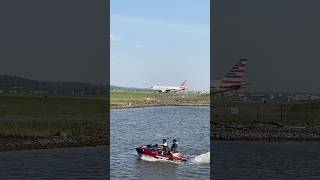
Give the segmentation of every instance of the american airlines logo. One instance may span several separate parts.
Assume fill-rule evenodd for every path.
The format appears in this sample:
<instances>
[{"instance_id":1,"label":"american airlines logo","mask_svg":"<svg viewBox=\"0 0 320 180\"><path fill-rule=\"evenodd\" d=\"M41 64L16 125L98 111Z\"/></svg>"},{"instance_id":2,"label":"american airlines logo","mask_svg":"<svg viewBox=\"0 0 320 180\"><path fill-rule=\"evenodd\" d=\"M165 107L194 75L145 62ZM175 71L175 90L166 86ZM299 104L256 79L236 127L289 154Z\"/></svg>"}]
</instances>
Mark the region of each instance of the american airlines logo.
<instances>
[{"instance_id":1,"label":"american airlines logo","mask_svg":"<svg viewBox=\"0 0 320 180\"><path fill-rule=\"evenodd\" d=\"M246 66L247 60L245 59L240 59L231 69L221 80L212 81L211 84L211 93L223 93L231 90L237 90L248 86L248 84L242 82L244 74L246 70Z\"/></svg>"}]
</instances>

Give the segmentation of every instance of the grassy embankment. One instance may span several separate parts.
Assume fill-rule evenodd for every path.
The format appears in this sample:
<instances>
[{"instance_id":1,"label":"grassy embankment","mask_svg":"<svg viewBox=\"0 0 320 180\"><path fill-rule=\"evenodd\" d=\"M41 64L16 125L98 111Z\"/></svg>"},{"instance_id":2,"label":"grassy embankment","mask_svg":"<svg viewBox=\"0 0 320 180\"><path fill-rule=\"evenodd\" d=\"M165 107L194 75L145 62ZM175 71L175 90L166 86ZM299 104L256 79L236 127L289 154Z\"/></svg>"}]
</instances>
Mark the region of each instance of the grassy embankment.
<instances>
[{"instance_id":1,"label":"grassy embankment","mask_svg":"<svg viewBox=\"0 0 320 180\"><path fill-rule=\"evenodd\" d=\"M211 134L214 139L227 140L320 140L320 102L269 102L265 103L257 102L248 102L244 101L240 102L232 101L220 101L211 102L214 107L211 120L212 129ZM236 115L231 113L231 107L237 107L239 111Z\"/></svg>"},{"instance_id":2,"label":"grassy embankment","mask_svg":"<svg viewBox=\"0 0 320 180\"><path fill-rule=\"evenodd\" d=\"M111 108L132 108L136 107L159 106L168 106L173 105L171 106L182 105L209 105L210 103L209 98L209 94L193 94L171 93L165 93L145 92L111 92L110 102L111 106Z\"/></svg>"},{"instance_id":3,"label":"grassy embankment","mask_svg":"<svg viewBox=\"0 0 320 180\"><path fill-rule=\"evenodd\" d=\"M106 128L107 122L106 117L106 103L105 98L83 97L46 96L26 95L14 95L2 94L0 97L0 150L28 149L31 148L42 148L66 146L91 145L104 144L108 143L106 137Z\"/></svg>"}]
</instances>

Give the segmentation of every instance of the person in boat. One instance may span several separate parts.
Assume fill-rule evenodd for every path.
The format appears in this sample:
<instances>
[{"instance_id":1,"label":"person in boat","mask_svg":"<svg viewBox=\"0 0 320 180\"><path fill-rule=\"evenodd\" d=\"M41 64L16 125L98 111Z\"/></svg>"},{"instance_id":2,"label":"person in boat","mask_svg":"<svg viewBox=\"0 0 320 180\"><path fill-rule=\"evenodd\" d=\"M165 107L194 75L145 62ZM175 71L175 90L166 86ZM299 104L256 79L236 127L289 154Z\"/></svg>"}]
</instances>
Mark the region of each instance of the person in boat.
<instances>
[{"instance_id":1,"label":"person in boat","mask_svg":"<svg viewBox=\"0 0 320 180\"><path fill-rule=\"evenodd\" d=\"M166 139L163 139L163 143L162 144L158 144L158 146L162 146L161 153L162 155L166 152L168 151L168 142L167 144Z\"/></svg>"},{"instance_id":2,"label":"person in boat","mask_svg":"<svg viewBox=\"0 0 320 180\"><path fill-rule=\"evenodd\" d=\"M178 147L176 142L177 142L175 138L173 141L173 143L171 147L170 152L171 154L176 153L178 153L178 148L177 150Z\"/></svg>"}]
</instances>

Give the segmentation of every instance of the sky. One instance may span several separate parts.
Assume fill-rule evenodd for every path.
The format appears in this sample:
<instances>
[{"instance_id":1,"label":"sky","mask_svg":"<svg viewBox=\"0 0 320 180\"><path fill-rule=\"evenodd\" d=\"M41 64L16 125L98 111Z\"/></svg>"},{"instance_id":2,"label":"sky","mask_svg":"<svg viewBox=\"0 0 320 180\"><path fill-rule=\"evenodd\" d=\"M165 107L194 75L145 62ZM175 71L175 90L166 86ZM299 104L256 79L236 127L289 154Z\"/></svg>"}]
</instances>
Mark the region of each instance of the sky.
<instances>
[{"instance_id":1,"label":"sky","mask_svg":"<svg viewBox=\"0 0 320 180\"><path fill-rule=\"evenodd\" d=\"M112 85L128 87L133 87L148 88L154 85L174 85L178 86L183 80L188 80L189 84L189 90L198 90L205 91L209 90L210 78L210 0L170 0L111 0L110 15L110 81Z\"/></svg>"},{"instance_id":2,"label":"sky","mask_svg":"<svg viewBox=\"0 0 320 180\"><path fill-rule=\"evenodd\" d=\"M53 1L33 0L0 0L0 74L14 75L37 80L86 82L104 84L108 81L108 59L105 52L109 43L111 47L110 63L111 67L110 71L111 84L129 87L149 87L153 85L178 85L187 78L191 90L209 90L209 76L213 80L222 78L236 61L241 58L248 58L248 69L245 75L245 79L250 85L249 90L256 91L311 92L320 93L319 75L320 57L320 25L319 21L320 13L320 1L314 0L270 0L266 1L246 0L236 0L230 1L216 0L212 10L214 25L210 36L210 15L209 0L111 0L110 19L110 33L106 33L107 16L103 14L103 0L98 1L76 0L57 0ZM210 47L210 37L214 46ZM210 48L212 60L210 64ZM110 35L111 42L107 41Z\"/></svg>"},{"instance_id":3,"label":"sky","mask_svg":"<svg viewBox=\"0 0 320 180\"><path fill-rule=\"evenodd\" d=\"M65 81L86 82L98 84L107 84L109 79L108 74L108 58L106 55L106 49L109 44L108 39L109 33L106 34L108 17L104 9L104 0L95 1L81 0L56 0L52 1L34 0L0 0L0 21L1 25L0 32L0 74L11 75L37 80L54 81Z\"/></svg>"},{"instance_id":4,"label":"sky","mask_svg":"<svg viewBox=\"0 0 320 180\"><path fill-rule=\"evenodd\" d=\"M236 0L230 1L216 0L212 10L214 15L214 27L211 31L213 39L214 48L212 50L211 79L221 79L236 61L241 58L248 58L247 69L245 76L246 82L250 84L248 91L279 92L303 92L320 93L320 85L319 81L320 73L319 69L320 65L320 24L319 22L320 12L317 7L320 7L320 1L314 0L302 1L304 0L270 0L266 1L246 0Z\"/></svg>"}]
</instances>

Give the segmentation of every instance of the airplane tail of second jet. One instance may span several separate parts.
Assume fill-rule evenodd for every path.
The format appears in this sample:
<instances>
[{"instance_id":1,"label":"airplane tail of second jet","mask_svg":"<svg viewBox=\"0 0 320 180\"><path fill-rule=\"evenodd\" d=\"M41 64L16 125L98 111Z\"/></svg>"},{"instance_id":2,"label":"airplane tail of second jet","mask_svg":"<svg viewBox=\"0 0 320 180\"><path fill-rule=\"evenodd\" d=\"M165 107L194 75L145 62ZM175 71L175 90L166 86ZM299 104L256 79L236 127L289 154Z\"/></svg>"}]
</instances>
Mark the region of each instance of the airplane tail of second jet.
<instances>
[{"instance_id":1,"label":"airplane tail of second jet","mask_svg":"<svg viewBox=\"0 0 320 180\"><path fill-rule=\"evenodd\" d=\"M240 59L226 75L225 75L221 81L221 82L223 85L224 86L236 86L240 85L241 86L244 74L246 69L247 59Z\"/></svg>"}]
</instances>

